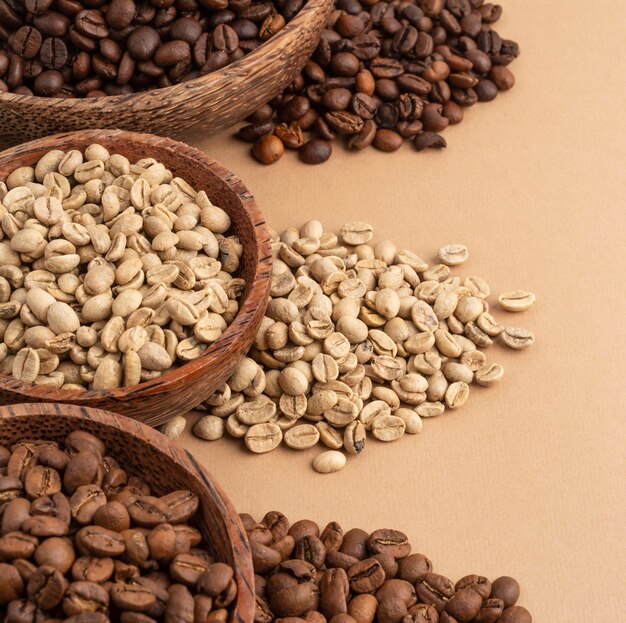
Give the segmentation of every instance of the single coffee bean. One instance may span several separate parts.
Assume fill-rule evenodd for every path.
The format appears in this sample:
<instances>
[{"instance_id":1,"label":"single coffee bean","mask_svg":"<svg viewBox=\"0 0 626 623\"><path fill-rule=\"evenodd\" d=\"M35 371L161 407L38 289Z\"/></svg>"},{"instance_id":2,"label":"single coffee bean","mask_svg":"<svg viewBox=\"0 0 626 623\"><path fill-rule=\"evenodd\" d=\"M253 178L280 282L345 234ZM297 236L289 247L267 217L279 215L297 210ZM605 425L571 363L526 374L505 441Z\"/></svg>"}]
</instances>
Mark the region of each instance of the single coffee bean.
<instances>
[{"instance_id":1,"label":"single coffee bean","mask_svg":"<svg viewBox=\"0 0 626 623\"><path fill-rule=\"evenodd\" d=\"M328 160L332 153L332 148L329 142L317 139L313 139L304 144L299 153L301 160L307 164L320 164Z\"/></svg>"},{"instance_id":2,"label":"single coffee bean","mask_svg":"<svg viewBox=\"0 0 626 623\"><path fill-rule=\"evenodd\" d=\"M273 164L283 156L284 152L284 146L281 140L277 136L269 134L261 137L255 144L252 150L254 157L263 164Z\"/></svg>"}]
</instances>

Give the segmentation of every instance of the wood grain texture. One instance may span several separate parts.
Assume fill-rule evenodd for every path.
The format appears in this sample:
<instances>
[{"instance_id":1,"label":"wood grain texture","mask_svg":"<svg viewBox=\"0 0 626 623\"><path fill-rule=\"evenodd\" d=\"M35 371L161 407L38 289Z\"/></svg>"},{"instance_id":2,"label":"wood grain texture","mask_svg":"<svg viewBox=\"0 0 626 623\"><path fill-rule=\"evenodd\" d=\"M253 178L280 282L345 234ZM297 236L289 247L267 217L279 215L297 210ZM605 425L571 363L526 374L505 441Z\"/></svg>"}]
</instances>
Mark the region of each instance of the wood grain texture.
<instances>
[{"instance_id":1,"label":"wood grain texture","mask_svg":"<svg viewBox=\"0 0 626 623\"><path fill-rule=\"evenodd\" d=\"M180 137L183 133L210 136L238 122L279 93L289 84L304 65L314 50L333 4L332 0L309 0L297 16L270 40L248 55L220 70L188 82L165 88L135 94L92 99L88 98L62 99L0 93L0 145L9 145L63 131L96 128L118 128Z\"/></svg>"},{"instance_id":2,"label":"wood grain texture","mask_svg":"<svg viewBox=\"0 0 626 623\"><path fill-rule=\"evenodd\" d=\"M95 130L63 134L33 141L0 153L0 180L17 167L33 165L43 154L53 149L67 150L74 149L84 150L91 143L100 143L113 153L123 154L133 162L148 156L156 158L198 190L205 190L211 200L229 214L234 231L240 238L243 248L240 276L246 280L246 287L240 300L240 310L234 321L217 341L210 345L202 356L154 380L126 388L80 392L44 388L0 374L0 404L13 404L23 402L62 402L111 410L154 426L166 421L174 415L185 413L202 402L224 383L250 347L266 309L271 278L271 249L268 229L254 198L239 179L217 162L196 149L170 139L116 130Z\"/></svg>"},{"instance_id":3,"label":"wood grain texture","mask_svg":"<svg viewBox=\"0 0 626 623\"><path fill-rule=\"evenodd\" d=\"M230 564L234 568L238 591L230 623L252 623L255 605L253 565L248 541L238 515L228 498L209 473L199 465L191 454L173 443L163 435L145 425L103 410L60 404L22 404L0 407L0 445L8 446L22 439L42 439L60 442L73 430L83 430L98 436L106 445L108 454L117 460L128 473L142 478L158 496L179 489L190 490L198 496L200 503L195 525L202 533L206 546L219 561Z\"/></svg>"}]
</instances>

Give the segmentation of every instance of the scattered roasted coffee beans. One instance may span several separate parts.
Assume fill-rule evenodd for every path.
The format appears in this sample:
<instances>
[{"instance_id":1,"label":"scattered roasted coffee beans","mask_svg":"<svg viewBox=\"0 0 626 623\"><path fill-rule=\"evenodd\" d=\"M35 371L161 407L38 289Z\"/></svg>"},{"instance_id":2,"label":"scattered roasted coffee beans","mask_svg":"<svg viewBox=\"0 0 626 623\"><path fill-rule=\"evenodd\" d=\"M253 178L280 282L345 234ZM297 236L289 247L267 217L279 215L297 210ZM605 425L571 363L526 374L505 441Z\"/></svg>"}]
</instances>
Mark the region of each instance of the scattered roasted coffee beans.
<instances>
[{"instance_id":1,"label":"scattered roasted coffee beans","mask_svg":"<svg viewBox=\"0 0 626 623\"><path fill-rule=\"evenodd\" d=\"M0 183L0 371L21 380L58 389L105 389L133 385L159 376L178 365L200 356L212 342L216 341L236 316L245 281L237 277L242 249L241 241L230 232L231 222L227 212L213 205L204 191L198 192L151 157L132 164L122 155L112 154L96 143L84 151L52 151L42 156L34 167L19 167Z\"/></svg>"},{"instance_id":2,"label":"scattered roasted coffee beans","mask_svg":"<svg viewBox=\"0 0 626 623\"><path fill-rule=\"evenodd\" d=\"M231 566L217 561L204 547L201 532L192 524L200 502L192 491L180 490L157 496L140 477L129 475L107 451L104 442L85 431L75 430L66 438L63 446L51 441L21 441L8 448L0 447L0 619L9 623L28 621L61 621L98 623L166 621L226 621L238 592Z\"/></svg>"},{"instance_id":3,"label":"scattered roasted coffee beans","mask_svg":"<svg viewBox=\"0 0 626 623\"><path fill-rule=\"evenodd\" d=\"M251 545L256 581L256 602L255 623L270 623L275 620L293 623L474 623L532 623L532 616L524 607L517 605L521 588L515 579L504 576L491 581L486 577L474 574L464 576L455 583L446 577L434 572L432 562L423 554L413 552L407 536L398 530L380 529L370 533L356 527L345 532L339 523L332 522L322 529L312 520L301 520L291 524L281 512L271 511L259 523L248 514L240 515Z\"/></svg>"},{"instance_id":4,"label":"scattered roasted coffee beans","mask_svg":"<svg viewBox=\"0 0 626 623\"><path fill-rule=\"evenodd\" d=\"M202 405L211 412L197 423L192 431L200 438L215 440L227 433L243 440L249 450L260 454L275 449L282 441L292 449L308 449L320 443L333 452L323 452L313 462L314 469L322 474L339 470L347 463L340 450L351 456L364 451L368 435L385 442L395 441L406 433L417 434L422 430L422 419L439 416L447 409L457 409L467 401L472 383L490 387L501 380L505 371L500 364L488 362L483 350L497 341L518 351L534 344L534 334L524 329L502 326L490 313L488 284L478 276L454 276L450 268L464 263L470 252L461 244L444 245L438 252L439 264L432 265L387 239L373 244L373 226L362 222L345 223L338 235L327 231L319 221L310 221L300 227L272 233L273 271L269 305L253 347L224 386ZM516 291L499 296L500 306L517 312L533 303L533 293Z\"/></svg>"},{"instance_id":5,"label":"scattered roasted coffee beans","mask_svg":"<svg viewBox=\"0 0 626 623\"><path fill-rule=\"evenodd\" d=\"M48 97L95 97L127 94L168 86L193 79L220 69L254 50L281 30L301 9L305 0L279 0L275 2L204 0L198 3L181 0L142 2L135 0L103 0L84 2L69 0L36 0L30 1L0 0L0 91Z\"/></svg>"},{"instance_id":6,"label":"scattered roasted coffee beans","mask_svg":"<svg viewBox=\"0 0 626 623\"><path fill-rule=\"evenodd\" d=\"M281 94L248 119L249 123L239 130L238 135L243 140L264 142L262 136L274 134L289 149L299 149L301 160L309 164L318 164L330 158L330 142L338 136L343 137L350 149L360 150L371 145L383 152L393 152L400 148L404 140L412 140L417 151L446 148L446 142L440 134L446 127L462 122L464 109L480 101L491 101L502 91L512 88L515 79L507 66L519 55L519 47L515 42L501 38L492 26L502 15L501 6L479 0L391 0L387 1L337 0L316 51L294 82Z\"/></svg>"}]
</instances>

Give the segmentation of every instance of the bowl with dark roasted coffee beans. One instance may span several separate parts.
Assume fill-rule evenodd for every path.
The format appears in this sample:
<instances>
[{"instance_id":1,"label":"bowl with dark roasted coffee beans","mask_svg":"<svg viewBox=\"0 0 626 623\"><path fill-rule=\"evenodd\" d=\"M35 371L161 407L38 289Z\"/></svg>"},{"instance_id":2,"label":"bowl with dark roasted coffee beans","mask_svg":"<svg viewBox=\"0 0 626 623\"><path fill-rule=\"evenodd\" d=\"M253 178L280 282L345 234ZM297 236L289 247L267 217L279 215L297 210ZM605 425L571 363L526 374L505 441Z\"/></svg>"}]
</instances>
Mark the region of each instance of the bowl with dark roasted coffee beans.
<instances>
[{"instance_id":1,"label":"bowl with dark roasted coffee beans","mask_svg":"<svg viewBox=\"0 0 626 623\"><path fill-rule=\"evenodd\" d=\"M267 2L244 0L174 0L139 2L132 0L81 1L75 0L0 0L0 141L9 144L62 131L101 127L141 130L172 136L191 129L210 135L244 118L292 82L314 49L333 3L329 0L274 0Z\"/></svg>"},{"instance_id":2,"label":"bowl with dark roasted coffee beans","mask_svg":"<svg viewBox=\"0 0 626 623\"><path fill-rule=\"evenodd\" d=\"M0 619L8 622L44 620L86 621L90 623L168 621L202 621L243 623L252 621L255 604L252 559L242 523L220 488L194 459L151 428L108 412L67 405L24 404L0 409Z\"/></svg>"}]
</instances>

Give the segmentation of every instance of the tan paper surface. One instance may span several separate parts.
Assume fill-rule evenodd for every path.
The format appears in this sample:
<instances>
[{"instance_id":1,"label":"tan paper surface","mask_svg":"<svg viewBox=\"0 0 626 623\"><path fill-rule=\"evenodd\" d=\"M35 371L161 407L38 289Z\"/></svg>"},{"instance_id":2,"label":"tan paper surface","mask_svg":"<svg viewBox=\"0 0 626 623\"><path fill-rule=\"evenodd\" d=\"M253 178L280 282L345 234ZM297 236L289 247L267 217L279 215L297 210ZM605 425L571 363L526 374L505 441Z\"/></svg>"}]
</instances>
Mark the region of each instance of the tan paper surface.
<instances>
[{"instance_id":1,"label":"tan paper surface","mask_svg":"<svg viewBox=\"0 0 626 623\"><path fill-rule=\"evenodd\" d=\"M186 435L182 442L211 470L239 509L260 517L269 509L283 510L293 521L307 516L323 523L334 518L346 527L395 527L409 533L415 548L432 558L436 570L456 579L469 572L518 577L522 585L521 601L539 623L623 622L626 603L625 441L626 437L624 244L626 240L626 97L624 32L626 5L620 0L589 2L578 0L503 0L504 16L497 28L504 37L519 40L523 54L512 66L518 85L492 103L473 107L462 124L447 131L448 152L418 154L409 146L394 154L337 152L328 164L315 168L300 164L291 152L275 167L265 168L250 161L245 148L224 136L194 142L241 176L258 200L270 224L279 229L316 216L334 230L347 220L367 220L375 226L377 239L389 238L433 261L440 245L460 241L470 248L470 260L456 273L483 275L495 294L517 288L534 290L539 300L532 311L516 315L493 309L502 322L533 329L538 343L530 350L517 354L494 345L487 353L506 367L505 379L496 389L474 389L464 409L424 422L424 432L392 444L370 443L363 455L350 460L344 470L328 477L315 474L309 465L316 451L299 454L285 448L263 456L249 455L237 441L201 442Z\"/></svg>"}]
</instances>

